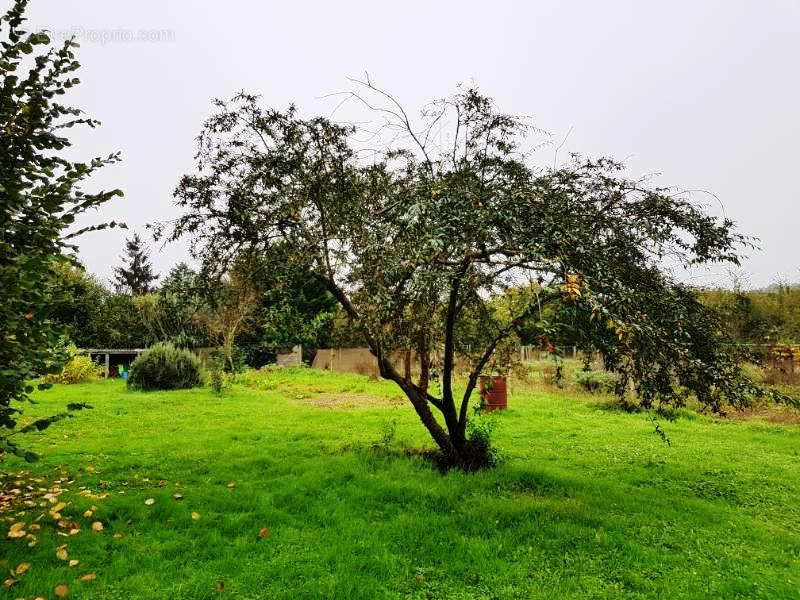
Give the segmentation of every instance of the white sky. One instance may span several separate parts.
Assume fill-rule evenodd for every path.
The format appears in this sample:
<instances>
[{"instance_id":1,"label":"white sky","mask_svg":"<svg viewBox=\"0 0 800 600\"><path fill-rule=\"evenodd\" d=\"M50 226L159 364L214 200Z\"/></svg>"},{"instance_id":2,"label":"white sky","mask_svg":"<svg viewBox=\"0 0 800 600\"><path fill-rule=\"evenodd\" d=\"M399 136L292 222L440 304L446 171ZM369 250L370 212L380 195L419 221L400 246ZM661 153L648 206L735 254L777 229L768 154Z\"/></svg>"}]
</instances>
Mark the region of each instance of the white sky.
<instances>
[{"instance_id":1,"label":"white sky","mask_svg":"<svg viewBox=\"0 0 800 600\"><path fill-rule=\"evenodd\" d=\"M171 194L180 176L192 169L195 139L215 97L228 97L240 89L261 93L265 103L282 107L294 100L305 114L328 114L333 106L321 96L347 87L346 77L367 72L414 110L429 100L451 93L457 83L474 81L506 111L533 115L535 124L561 139L572 129L559 156L571 151L625 159L634 174L660 173L657 183L713 191L742 232L760 237L760 248L743 264L750 286L764 286L779 277L800 280L795 240L800 230L800 193L794 178L800 162L800 0L675 1L666 3L627 1L591 2L318 2L190 1L31 0L30 25L78 35L81 83L68 100L104 123L101 129L74 134L81 157L121 150L124 162L94 178L97 188L121 187L126 196L91 217L93 221L118 218L142 233L147 222L175 217ZM90 271L108 278L122 250L125 231L92 233L81 241L81 257ZM168 40L146 42L106 40L119 29L135 35L141 30L169 30ZM187 255L184 247L171 246L151 253L156 269L162 272ZM725 269L714 269L697 274L697 283L729 282ZM713 198L700 196L717 215L724 209Z\"/></svg>"}]
</instances>

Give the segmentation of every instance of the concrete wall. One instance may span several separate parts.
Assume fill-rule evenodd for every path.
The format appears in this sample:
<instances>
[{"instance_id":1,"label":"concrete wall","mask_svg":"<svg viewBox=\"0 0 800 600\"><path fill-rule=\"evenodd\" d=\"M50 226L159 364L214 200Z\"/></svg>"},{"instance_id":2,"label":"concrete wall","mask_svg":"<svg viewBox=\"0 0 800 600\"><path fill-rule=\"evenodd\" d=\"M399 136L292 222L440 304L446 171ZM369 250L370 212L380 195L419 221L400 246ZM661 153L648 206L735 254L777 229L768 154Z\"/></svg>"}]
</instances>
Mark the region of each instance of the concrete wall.
<instances>
[{"instance_id":1,"label":"concrete wall","mask_svg":"<svg viewBox=\"0 0 800 600\"><path fill-rule=\"evenodd\" d=\"M318 349L312 364L313 368L335 371L356 373L369 376L378 377L379 373L377 361L368 348L348 348ZM402 376L405 371L404 359L406 354L400 350L391 356L392 365ZM455 358L455 370L459 373L468 373L471 368L470 362L458 355ZM414 377L419 376L420 366L418 355L414 352L411 357L411 372Z\"/></svg>"},{"instance_id":2,"label":"concrete wall","mask_svg":"<svg viewBox=\"0 0 800 600\"><path fill-rule=\"evenodd\" d=\"M277 364L287 367L290 366L298 366L302 364L302 347L299 345L295 345L289 353L278 353L276 357Z\"/></svg>"},{"instance_id":3,"label":"concrete wall","mask_svg":"<svg viewBox=\"0 0 800 600\"><path fill-rule=\"evenodd\" d=\"M372 355L368 348L337 348L333 349L318 349L312 364L313 368L342 372L351 372L376 377L378 376L378 367L376 358Z\"/></svg>"}]
</instances>

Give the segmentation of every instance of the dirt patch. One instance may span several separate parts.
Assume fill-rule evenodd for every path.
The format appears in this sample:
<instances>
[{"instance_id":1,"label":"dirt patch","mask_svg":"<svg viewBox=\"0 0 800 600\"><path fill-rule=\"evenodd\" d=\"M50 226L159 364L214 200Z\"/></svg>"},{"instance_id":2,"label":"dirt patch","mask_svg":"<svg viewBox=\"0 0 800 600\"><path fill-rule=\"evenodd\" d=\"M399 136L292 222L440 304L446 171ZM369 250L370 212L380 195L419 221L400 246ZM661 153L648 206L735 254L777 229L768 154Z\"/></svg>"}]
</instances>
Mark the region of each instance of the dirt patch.
<instances>
[{"instance_id":1,"label":"dirt patch","mask_svg":"<svg viewBox=\"0 0 800 600\"><path fill-rule=\"evenodd\" d=\"M390 398L363 393L357 393L342 392L338 393L324 393L312 394L300 397L294 399L299 402L321 408L343 410L347 410L382 407L393 407L405 404L405 400L399 396Z\"/></svg>"},{"instance_id":2,"label":"dirt patch","mask_svg":"<svg viewBox=\"0 0 800 600\"><path fill-rule=\"evenodd\" d=\"M741 420L760 419L768 422L777 424L800 425L800 410L793 410L789 408L783 408L769 407L757 408L752 408L731 410L727 413L729 417Z\"/></svg>"}]
</instances>

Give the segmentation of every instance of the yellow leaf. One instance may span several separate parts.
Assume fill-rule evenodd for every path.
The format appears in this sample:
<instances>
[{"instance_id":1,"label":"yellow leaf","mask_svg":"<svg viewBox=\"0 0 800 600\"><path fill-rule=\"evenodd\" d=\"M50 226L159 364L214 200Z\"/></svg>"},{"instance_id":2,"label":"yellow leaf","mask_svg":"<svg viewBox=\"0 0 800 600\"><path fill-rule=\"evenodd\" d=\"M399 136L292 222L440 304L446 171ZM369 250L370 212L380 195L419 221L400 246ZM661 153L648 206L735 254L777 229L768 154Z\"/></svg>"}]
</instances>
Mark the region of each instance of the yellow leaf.
<instances>
[{"instance_id":1,"label":"yellow leaf","mask_svg":"<svg viewBox=\"0 0 800 600\"><path fill-rule=\"evenodd\" d=\"M200 519L200 514L196 512L192 512L191 515L191 516L193 520L197 520Z\"/></svg>"},{"instance_id":2,"label":"yellow leaf","mask_svg":"<svg viewBox=\"0 0 800 600\"><path fill-rule=\"evenodd\" d=\"M95 572L89 572L91 573L87 573L80 577L81 582L82 581L92 581L96 579L97 577Z\"/></svg>"},{"instance_id":3,"label":"yellow leaf","mask_svg":"<svg viewBox=\"0 0 800 600\"><path fill-rule=\"evenodd\" d=\"M12 539L16 539L20 538L25 537L26 533L26 531L21 529L13 530L13 529L8 532L8 537Z\"/></svg>"},{"instance_id":4,"label":"yellow leaf","mask_svg":"<svg viewBox=\"0 0 800 600\"><path fill-rule=\"evenodd\" d=\"M263 539L269 536L270 532L269 528L262 528L259 532L258 537L259 535L259 538Z\"/></svg>"},{"instance_id":5,"label":"yellow leaf","mask_svg":"<svg viewBox=\"0 0 800 600\"><path fill-rule=\"evenodd\" d=\"M69 588L67 585L61 584L54 587L54 595L58 598L66 598L69 594Z\"/></svg>"},{"instance_id":6,"label":"yellow leaf","mask_svg":"<svg viewBox=\"0 0 800 600\"><path fill-rule=\"evenodd\" d=\"M26 523L22 522L18 522L13 524L10 528L10 532L18 531L23 529Z\"/></svg>"},{"instance_id":7,"label":"yellow leaf","mask_svg":"<svg viewBox=\"0 0 800 600\"><path fill-rule=\"evenodd\" d=\"M69 567L73 567L78 565L79 564L79 560L75 559L73 559L69 561Z\"/></svg>"},{"instance_id":8,"label":"yellow leaf","mask_svg":"<svg viewBox=\"0 0 800 600\"><path fill-rule=\"evenodd\" d=\"M20 575L24 573L30 569L31 567L31 563L24 562L20 564L16 567L15 573L16 575Z\"/></svg>"},{"instance_id":9,"label":"yellow leaf","mask_svg":"<svg viewBox=\"0 0 800 600\"><path fill-rule=\"evenodd\" d=\"M90 518L93 516L93 512L92 510L88 510L83 513L84 518Z\"/></svg>"},{"instance_id":10,"label":"yellow leaf","mask_svg":"<svg viewBox=\"0 0 800 600\"><path fill-rule=\"evenodd\" d=\"M57 549L56 554L57 558L61 560L67 560L68 556L68 555L66 547L62 546Z\"/></svg>"},{"instance_id":11,"label":"yellow leaf","mask_svg":"<svg viewBox=\"0 0 800 600\"><path fill-rule=\"evenodd\" d=\"M16 584L18 580L11 578L7 578L3 583L5 587L9 588Z\"/></svg>"},{"instance_id":12,"label":"yellow leaf","mask_svg":"<svg viewBox=\"0 0 800 600\"><path fill-rule=\"evenodd\" d=\"M233 481L232 481L227 484L228 489L229 488L234 488L236 485L237 484Z\"/></svg>"},{"instance_id":13,"label":"yellow leaf","mask_svg":"<svg viewBox=\"0 0 800 600\"><path fill-rule=\"evenodd\" d=\"M150 506L154 504L155 503L155 499L151 498L149 498L144 501L144 503L145 505Z\"/></svg>"},{"instance_id":14,"label":"yellow leaf","mask_svg":"<svg viewBox=\"0 0 800 600\"><path fill-rule=\"evenodd\" d=\"M105 528L104 527L103 523L99 521L94 521L96 522L93 522L91 527L94 532L98 532L103 530Z\"/></svg>"},{"instance_id":15,"label":"yellow leaf","mask_svg":"<svg viewBox=\"0 0 800 600\"><path fill-rule=\"evenodd\" d=\"M183 495L179 493L176 493L172 495L175 500L181 500L183 499Z\"/></svg>"},{"instance_id":16,"label":"yellow leaf","mask_svg":"<svg viewBox=\"0 0 800 600\"><path fill-rule=\"evenodd\" d=\"M57 504L52 508L50 510L51 513L58 513L62 510L67 506L65 502L60 502Z\"/></svg>"}]
</instances>

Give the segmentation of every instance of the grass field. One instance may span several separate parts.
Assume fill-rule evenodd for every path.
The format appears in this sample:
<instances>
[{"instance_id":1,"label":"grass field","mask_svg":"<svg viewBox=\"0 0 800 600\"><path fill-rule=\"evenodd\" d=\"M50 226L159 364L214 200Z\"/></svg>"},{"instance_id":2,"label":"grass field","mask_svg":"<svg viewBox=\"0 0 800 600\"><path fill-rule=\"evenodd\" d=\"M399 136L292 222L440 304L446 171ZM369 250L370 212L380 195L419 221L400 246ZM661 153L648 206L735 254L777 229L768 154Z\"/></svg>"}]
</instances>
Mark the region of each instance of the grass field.
<instances>
[{"instance_id":1,"label":"grass field","mask_svg":"<svg viewBox=\"0 0 800 600\"><path fill-rule=\"evenodd\" d=\"M425 459L405 450L429 446L424 430L392 385L352 375L293 369L249 376L217 398L209 389L158 393L130 392L121 380L55 388L37 395L40 404L27 410L26 417L51 413L68 402L87 401L96 408L24 440L44 456L32 467L8 458L1 469L29 472L4 481L2 487L39 497L60 479L61 518L81 531L64 536L46 507L25 507L0 525L0 566L7 572L25 561L32 565L1 596L12 598L52 597L56 585L67 585L72 598L176 599L243 598L800 598L800 426L724 420L689 413L663 426L672 444L662 442L647 415L607 411L596 398L554 391L513 390L508 411L497 416L496 441L504 459L495 470L473 474L437 472ZM41 514L36 546L6 536L14 522L24 522L26 531ZM103 524L102 532L90 530L95 520ZM65 543L66 561L56 556ZM81 581L88 572L97 579Z\"/></svg>"}]
</instances>

